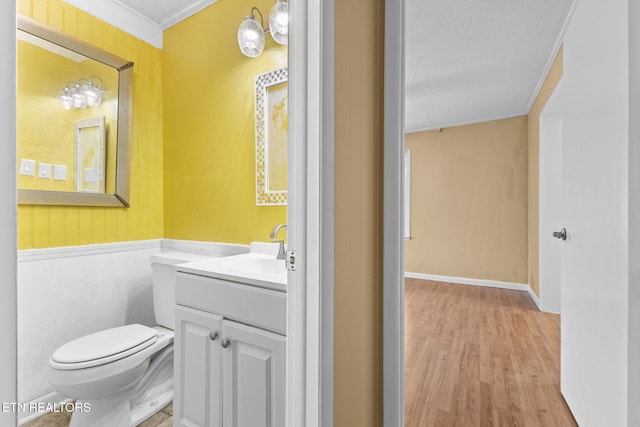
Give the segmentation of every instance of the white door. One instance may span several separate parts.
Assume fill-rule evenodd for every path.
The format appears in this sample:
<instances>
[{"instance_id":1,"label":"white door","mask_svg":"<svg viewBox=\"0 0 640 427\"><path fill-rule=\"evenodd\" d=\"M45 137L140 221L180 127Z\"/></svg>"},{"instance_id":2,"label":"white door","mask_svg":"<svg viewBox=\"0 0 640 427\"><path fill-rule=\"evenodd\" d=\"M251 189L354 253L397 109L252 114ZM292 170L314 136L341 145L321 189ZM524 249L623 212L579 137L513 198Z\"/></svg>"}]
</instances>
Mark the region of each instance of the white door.
<instances>
[{"instance_id":1,"label":"white door","mask_svg":"<svg viewBox=\"0 0 640 427\"><path fill-rule=\"evenodd\" d=\"M222 427L221 387L221 355L222 317L178 305L176 306L175 325L174 360L174 427Z\"/></svg>"},{"instance_id":2,"label":"white door","mask_svg":"<svg viewBox=\"0 0 640 427\"><path fill-rule=\"evenodd\" d=\"M256 328L225 320L223 327L222 356L223 362L223 414L225 427L278 427L285 426L286 394L286 339L282 336Z\"/></svg>"},{"instance_id":3,"label":"white door","mask_svg":"<svg viewBox=\"0 0 640 427\"><path fill-rule=\"evenodd\" d=\"M543 312L560 313L562 250L564 241L554 237L553 233L562 230L562 169L563 125L561 95L561 83L559 83L544 108L540 116L539 195L539 287L540 307Z\"/></svg>"},{"instance_id":4,"label":"white door","mask_svg":"<svg viewBox=\"0 0 640 427\"><path fill-rule=\"evenodd\" d=\"M628 172L629 144L629 80L628 1L603 2L599 0L580 0L577 5L564 41L564 67L562 87L565 107L563 149L563 179L564 223L569 236L563 245L561 305L561 386L562 392L580 427L628 426L629 325L628 210L629 185Z\"/></svg>"}]
</instances>

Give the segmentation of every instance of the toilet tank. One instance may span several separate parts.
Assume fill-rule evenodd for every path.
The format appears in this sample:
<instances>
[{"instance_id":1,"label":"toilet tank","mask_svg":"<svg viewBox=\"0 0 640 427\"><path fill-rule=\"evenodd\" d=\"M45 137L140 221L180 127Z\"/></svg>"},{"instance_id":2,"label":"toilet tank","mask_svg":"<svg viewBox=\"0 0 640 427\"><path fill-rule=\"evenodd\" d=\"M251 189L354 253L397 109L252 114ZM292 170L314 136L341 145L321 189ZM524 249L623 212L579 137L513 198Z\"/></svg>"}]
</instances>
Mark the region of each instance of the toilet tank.
<instances>
[{"instance_id":1,"label":"toilet tank","mask_svg":"<svg viewBox=\"0 0 640 427\"><path fill-rule=\"evenodd\" d=\"M155 316L156 321L158 325L174 330L175 326L175 266L179 264L212 258L211 256L182 252L173 251L169 252L164 252L152 255L151 260L153 272L153 297Z\"/></svg>"}]
</instances>

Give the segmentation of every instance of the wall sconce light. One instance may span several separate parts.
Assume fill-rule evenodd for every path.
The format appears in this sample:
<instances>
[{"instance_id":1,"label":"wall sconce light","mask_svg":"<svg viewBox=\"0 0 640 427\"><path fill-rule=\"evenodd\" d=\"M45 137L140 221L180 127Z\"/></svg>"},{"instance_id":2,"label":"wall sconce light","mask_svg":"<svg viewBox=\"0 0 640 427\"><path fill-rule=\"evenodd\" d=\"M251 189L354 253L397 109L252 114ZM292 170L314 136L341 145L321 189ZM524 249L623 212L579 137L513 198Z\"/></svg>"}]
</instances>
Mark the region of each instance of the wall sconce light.
<instances>
[{"instance_id":1,"label":"wall sconce light","mask_svg":"<svg viewBox=\"0 0 640 427\"><path fill-rule=\"evenodd\" d=\"M238 44L243 54L249 57L256 57L260 55L264 49L265 39L265 33L270 32L273 39L278 43L283 45L288 43L288 0L277 0L269 12L269 29L263 29L264 25L263 15L257 7L252 7L250 14L241 23L238 29ZM260 16L261 22L257 22L254 11Z\"/></svg>"},{"instance_id":2,"label":"wall sconce light","mask_svg":"<svg viewBox=\"0 0 640 427\"><path fill-rule=\"evenodd\" d=\"M70 81L58 92L57 99L63 108L67 110L79 109L96 106L100 105L104 91L104 84L101 77L94 75L89 79L81 78L76 82ZM99 87L97 84L99 81Z\"/></svg>"}]
</instances>

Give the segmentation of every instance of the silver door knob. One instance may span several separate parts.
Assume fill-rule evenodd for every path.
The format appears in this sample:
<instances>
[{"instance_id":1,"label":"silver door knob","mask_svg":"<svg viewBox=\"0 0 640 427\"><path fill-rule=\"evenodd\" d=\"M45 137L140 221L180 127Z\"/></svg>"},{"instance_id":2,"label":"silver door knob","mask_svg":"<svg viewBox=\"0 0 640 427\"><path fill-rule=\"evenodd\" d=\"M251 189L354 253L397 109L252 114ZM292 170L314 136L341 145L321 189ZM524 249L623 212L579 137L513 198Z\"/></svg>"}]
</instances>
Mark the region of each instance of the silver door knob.
<instances>
[{"instance_id":1,"label":"silver door knob","mask_svg":"<svg viewBox=\"0 0 640 427\"><path fill-rule=\"evenodd\" d=\"M560 239L564 241L567 237L567 233L565 228L562 228L561 231L557 232L553 232L553 237Z\"/></svg>"},{"instance_id":2,"label":"silver door knob","mask_svg":"<svg viewBox=\"0 0 640 427\"><path fill-rule=\"evenodd\" d=\"M215 341L218 337L218 333L214 331L212 331L209 336L212 341Z\"/></svg>"},{"instance_id":3,"label":"silver door knob","mask_svg":"<svg viewBox=\"0 0 640 427\"><path fill-rule=\"evenodd\" d=\"M227 348L229 347L230 343L231 342L227 339L223 339L221 342L221 346L226 349Z\"/></svg>"}]
</instances>

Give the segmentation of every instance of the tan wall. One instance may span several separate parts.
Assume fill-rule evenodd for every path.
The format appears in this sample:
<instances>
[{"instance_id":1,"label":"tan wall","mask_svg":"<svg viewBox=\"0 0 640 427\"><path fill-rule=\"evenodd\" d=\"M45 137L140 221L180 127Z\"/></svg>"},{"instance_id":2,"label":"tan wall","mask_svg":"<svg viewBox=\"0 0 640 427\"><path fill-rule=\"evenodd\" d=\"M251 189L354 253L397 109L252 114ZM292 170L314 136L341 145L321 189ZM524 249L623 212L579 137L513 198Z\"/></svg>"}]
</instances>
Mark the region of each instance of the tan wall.
<instances>
[{"instance_id":1,"label":"tan wall","mask_svg":"<svg viewBox=\"0 0 640 427\"><path fill-rule=\"evenodd\" d=\"M539 296L539 121L541 112L562 76L563 70L563 52L562 47L557 55L533 106L529 114L528 137L528 176L529 196L528 203L529 267L528 282L535 293Z\"/></svg>"},{"instance_id":2,"label":"tan wall","mask_svg":"<svg viewBox=\"0 0 640 427\"><path fill-rule=\"evenodd\" d=\"M526 283L527 275L527 116L410 134L406 136L406 148L411 150L411 240L406 241L406 271L418 273L522 283Z\"/></svg>"},{"instance_id":3,"label":"tan wall","mask_svg":"<svg viewBox=\"0 0 640 427\"><path fill-rule=\"evenodd\" d=\"M377 427L381 425L382 405L382 331L381 327L382 261L382 160L383 0L353 0L335 3L335 256L335 273L334 427Z\"/></svg>"}]
</instances>

